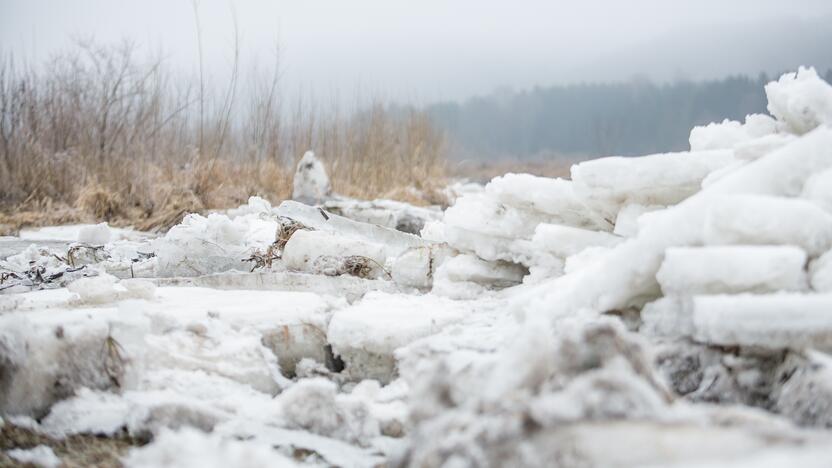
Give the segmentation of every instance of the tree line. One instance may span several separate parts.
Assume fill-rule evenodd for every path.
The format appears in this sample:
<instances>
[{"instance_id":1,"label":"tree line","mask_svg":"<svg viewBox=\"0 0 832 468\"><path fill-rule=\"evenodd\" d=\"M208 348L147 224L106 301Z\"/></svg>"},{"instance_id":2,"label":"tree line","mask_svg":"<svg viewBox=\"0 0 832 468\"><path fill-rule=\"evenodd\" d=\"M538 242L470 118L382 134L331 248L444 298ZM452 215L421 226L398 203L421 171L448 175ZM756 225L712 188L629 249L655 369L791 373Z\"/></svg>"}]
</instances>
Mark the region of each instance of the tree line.
<instances>
[{"instance_id":1,"label":"tree line","mask_svg":"<svg viewBox=\"0 0 832 468\"><path fill-rule=\"evenodd\" d=\"M643 78L617 83L592 83L536 88L518 92L501 89L488 96L475 97L461 103L445 102L428 106L428 112L437 126L445 130L453 144L455 157L482 159L524 159L535 160L562 157L570 158L609 155L635 155L688 149L689 130L694 126L725 119L743 120L748 113L766 113L765 83L777 78L761 73L758 77L732 76L723 79L698 82L682 81L659 85ZM826 82L832 82L832 68L825 73Z\"/></svg>"}]
</instances>

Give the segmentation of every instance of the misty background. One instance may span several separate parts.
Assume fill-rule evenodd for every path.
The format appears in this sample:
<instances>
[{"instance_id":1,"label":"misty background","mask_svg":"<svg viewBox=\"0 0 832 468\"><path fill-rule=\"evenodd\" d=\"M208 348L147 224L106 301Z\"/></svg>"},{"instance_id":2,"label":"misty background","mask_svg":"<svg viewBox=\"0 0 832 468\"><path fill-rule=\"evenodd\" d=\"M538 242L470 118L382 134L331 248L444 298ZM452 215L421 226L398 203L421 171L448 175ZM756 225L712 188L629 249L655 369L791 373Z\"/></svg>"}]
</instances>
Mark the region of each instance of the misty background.
<instances>
[{"instance_id":1,"label":"misty background","mask_svg":"<svg viewBox=\"0 0 832 468\"><path fill-rule=\"evenodd\" d=\"M195 28L200 27L205 73L221 84L227 77L234 55L235 34L240 45L241 63L253 68L279 60L281 97L288 103L301 99L338 104L338 108L361 112L364 100L382 99L395 109L413 106L426 110L436 125L447 131L454 158L543 160L617 154L626 155L685 149L691 126L725 118L741 119L748 113L765 111L764 83L802 65L814 65L827 80L832 79L832 3L827 0L758 0L666 2L657 0L521 1L340 1L186 0L132 2L123 0L25 1L0 0L0 50L20 60L39 64L82 39L111 44L128 38L143 54L163 56L166 63L188 77L198 74L200 46Z\"/></svg>"}]
</instances>

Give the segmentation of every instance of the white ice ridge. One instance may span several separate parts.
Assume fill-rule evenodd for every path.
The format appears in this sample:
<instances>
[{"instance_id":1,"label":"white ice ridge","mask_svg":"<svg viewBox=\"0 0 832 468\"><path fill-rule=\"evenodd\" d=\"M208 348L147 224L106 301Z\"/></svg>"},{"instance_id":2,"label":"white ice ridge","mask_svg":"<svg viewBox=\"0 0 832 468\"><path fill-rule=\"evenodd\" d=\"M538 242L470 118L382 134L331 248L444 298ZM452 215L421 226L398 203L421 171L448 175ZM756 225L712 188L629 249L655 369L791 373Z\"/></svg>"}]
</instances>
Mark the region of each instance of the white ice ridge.
<instances>
[{"instance_id":1,"label":"white ice ridge","mask_svg":"<svg viewBox=\"0 0 832 468\"><path fill-rule=\"evenodd\" d=\"M770 114L696 127L690 133L691 151L590 160L572 166L570 180L509 173L483 185L459 181L445 190L452 205L444 211L385 200L359 201L332 194L321 162L310 155L302 157L295 180L295 198L275 206L261 197L224 212L188 215L163 236L95 225L45 228L0 241L0 430L33 430L58 441L74 434L147 437L150 442L123 455L125 466L339 466L350 467L565 466L832 466L832 253L832 88L807 68L766 86ZM16 447L0 454L0 462L69 463L63 450L44 447Z\"/></svg>"}]
</instances>

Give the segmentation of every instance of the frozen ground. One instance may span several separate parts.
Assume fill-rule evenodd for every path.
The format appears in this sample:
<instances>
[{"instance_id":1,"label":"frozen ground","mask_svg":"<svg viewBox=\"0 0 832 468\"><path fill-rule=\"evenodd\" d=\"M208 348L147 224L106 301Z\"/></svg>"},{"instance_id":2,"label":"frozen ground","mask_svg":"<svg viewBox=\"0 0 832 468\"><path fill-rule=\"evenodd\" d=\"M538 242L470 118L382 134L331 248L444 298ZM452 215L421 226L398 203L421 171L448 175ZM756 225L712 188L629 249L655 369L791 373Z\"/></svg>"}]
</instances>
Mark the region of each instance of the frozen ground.
<instances>
[{"instance_id":1,"label":"frozen ground","mask_svg":"<svg viewBox=\"0 0 832 468\"><path fill-rule=\"evenodd\" d=\"M259 198L225 213L190 215L164 235L156 236L99 225L43 228L0 240L0 423L4 436L0 463L77 464L70 440L119 442L106 456L129 467L404 466L437 467L538 466L581 467L832 466L832 243L832 88L807 68L766 86L771 114L692 129L691 152L593 160L573 166L570 181L507 173L483 187L462 184L448 189L456 202L445 211L382 200L367 202L333 196L323 165L308 152L296 175L295 198L276 207Z\"/></svg>"}]
</instances>

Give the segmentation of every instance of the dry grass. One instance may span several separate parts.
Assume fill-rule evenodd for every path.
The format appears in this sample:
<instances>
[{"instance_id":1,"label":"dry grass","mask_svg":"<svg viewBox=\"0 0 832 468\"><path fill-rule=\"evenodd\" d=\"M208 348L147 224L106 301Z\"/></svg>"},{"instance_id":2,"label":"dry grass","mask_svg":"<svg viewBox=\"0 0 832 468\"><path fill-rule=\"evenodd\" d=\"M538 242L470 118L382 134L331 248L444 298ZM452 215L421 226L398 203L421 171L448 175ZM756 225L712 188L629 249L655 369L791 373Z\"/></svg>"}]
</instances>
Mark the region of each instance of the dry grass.
<instances>
[{"instance_id":1,"label":"dry grass","mask_svg":"<svg viewBox=\"0 0 832 468\"><path fill-rule=\"evenodd\" d=\"M29 449L41 445L49 446L62 461L62 466L68 468L83 467L118 467L122 466L120 459L132 447L144 445L147 441L143 439L122 435L111 437L100 437L92 435L73 435L61 440L53 439L33 431L8 423L0 429L0 467L29 466L35 465L21 465L6 455L5 451L13 449Z\"/></svg>"},{"instance_id":2,"label":"dry grass","mask_svg":"<svg viewBox=\"0 0 832 468\"><path fill-rule=\"evenodd\" d=\"M423 204L432 203L445 175L443 135L418 111L399 111L377 102L346 116L335 105L328 109L300 102L288 111L277 89L278 69L242 76L236 59L231 81L223 86L171 76L162 60L143 62L137 59L130 43L110 48L87 43L38 67L21 65L10 57L0 58L0 231L12 232L22 226L104 220L116 225L134 224L143 229L165 229L178 222L184 213L233 207L258 194L276 203L290 196L295 161L310 148L327 164L335 192L364 199L384 196Z\"/></svg>"}]
</instances>

